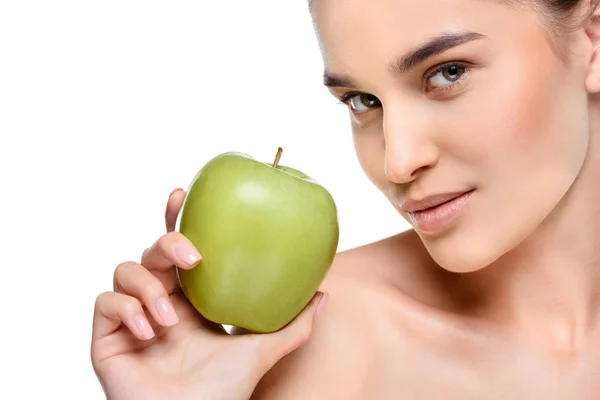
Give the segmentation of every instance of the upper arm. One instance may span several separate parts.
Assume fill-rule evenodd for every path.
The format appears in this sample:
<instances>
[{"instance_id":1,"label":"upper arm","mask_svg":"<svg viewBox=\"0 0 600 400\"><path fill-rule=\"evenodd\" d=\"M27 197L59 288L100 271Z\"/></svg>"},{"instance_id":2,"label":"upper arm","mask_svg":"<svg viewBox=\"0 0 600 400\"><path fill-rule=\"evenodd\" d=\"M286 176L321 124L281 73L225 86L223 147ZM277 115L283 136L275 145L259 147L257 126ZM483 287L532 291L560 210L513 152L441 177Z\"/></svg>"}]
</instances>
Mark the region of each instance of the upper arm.
<instances>
[{"instance_id":1,"label":"upper arm","mask_svg":"<svg viewBox=\"0 0 600 400\"><path fill-rule=\"evenodd\" d=\"M330 321L325 321L328 315L325 310L318 316L323 318L316 322L311 336L308 342L283 358L269 371L265 374L255 389L251 400L274 400L339 399L335 392L339 373L336 373L336 345L332 343L332 338L326 326Z\"/></svg>"},{"instance_id":2,"label":"upper arm","mask_svg":"<svg viewBox=\"0 0 600 400\"><path fill-rule=\"evenodd\" d=\"M325 285L320 289L329 292L329 298L321 313L316 318L310 338L306 343L277 362L273 368L265 374L257 386L251 400L273 400L340 399L340 387L347 370L343 365L349 343L349 330L345 329L348 310L348 305L343 305L345 296L334 289L329 285Z\"/></svg>"},{"instance_id":3,"label":"upper arm","mask_svg":"<svg viewBox=\"0 0 600 400\"><path fill-rule=\"evenodd\" d=\"M343 293L331 287L321 288L329 292L329 299L325 307L316 319L311 336L305 344L283 358L269 371L263 377L256 388L251 400L297 400L316 399L323 400L344 398L343 393L344 383L355 368L351 368L351 364L357 358L348 353L356 352L352 345L357 343L351 339L352 330L348 324L352 306L343 300L348 298Z\"/></svg>"},{"instance_id":4,"label":"upper arm","mask_svg":"<svg viewBox=\"0 0 600 400\"><path fill-rule=\"evenodd\" d=\"M333 392L335 385L331 383L332 378L328 372L329 368L324 368L327 361L321 359L309 349L307 352L307 347L303 347L283 358L269 371L265 375L258 384L250 400L278 400L335 399L336 397Z\"/></svg>"},{"instance_id":5,"label":"upper arm","mask_svg":"<svg viewBox=\"0 0 600 400\"><path fill-rule=\"evenodd\" d=\"M348 279L348 269L353 266L354 256L348 252L338 253L329 273L319 290L329 292L329 299L322 311L316 319L311 336L305 344L283 358L265 374L255 389L251 400L305 400L309 399L334 400L352 397L352 387L350 383L357 383L361 377L362 368L361 362L366 356L363 352L363 346L358 346L365 334L358 331L356 321L356 311L360 308L355 279Z\"/></svg>"}]
</instances>

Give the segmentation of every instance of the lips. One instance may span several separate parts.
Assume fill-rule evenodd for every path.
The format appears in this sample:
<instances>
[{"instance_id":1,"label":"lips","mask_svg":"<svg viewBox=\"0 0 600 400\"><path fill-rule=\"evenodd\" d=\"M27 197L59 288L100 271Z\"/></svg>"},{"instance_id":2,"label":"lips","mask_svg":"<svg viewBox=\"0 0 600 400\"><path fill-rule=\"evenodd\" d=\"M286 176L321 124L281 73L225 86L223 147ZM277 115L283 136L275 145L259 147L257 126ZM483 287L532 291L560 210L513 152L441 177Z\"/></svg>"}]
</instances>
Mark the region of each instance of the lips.
<instances>
[{"instance_id":1,"label":"lips","mask_svg":"<svg viewBox=\"0 0 600 400\"><path fill-rule=\"evenodd\" d=\"M467 191L454 192L438 194L427 197L421 200L408 200L403 203L400 208L405 212L412 213L423 211L440 206L468 193L473 190L465 190Z\"/></svg>"},{"instance_id":2,"label":"lips","mask_svg":"<svg viewBox=\"0 0 600 400\"><path fill-rule=\"evenodd\" d=\"M408 214L414 228L424 234L437 234L447 230L458 217L466 206L474 190L447 193L430 196L421 200L409 200L402 204L401 209Z\"/></svg>"}]
</instances>

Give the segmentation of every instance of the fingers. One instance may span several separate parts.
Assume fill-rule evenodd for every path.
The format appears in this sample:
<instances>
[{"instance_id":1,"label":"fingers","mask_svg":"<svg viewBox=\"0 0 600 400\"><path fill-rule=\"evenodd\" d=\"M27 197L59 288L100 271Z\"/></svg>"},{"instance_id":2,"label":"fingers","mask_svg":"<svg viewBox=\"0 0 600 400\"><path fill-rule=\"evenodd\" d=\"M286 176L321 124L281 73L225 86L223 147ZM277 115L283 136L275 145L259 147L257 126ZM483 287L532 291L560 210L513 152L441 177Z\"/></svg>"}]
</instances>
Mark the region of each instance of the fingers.
<instances>
[{"instance_id":1,"label":"fingers","mask_svg":"<svg viewBox=\"0 0 600 400\"><path fill-rule=\"evenodd\" d=\"M317 292L300 314L290 323L285 327L278 331L270 334L254 335L255 340L259 341L259 350L261 357L265 362L265 370L270 369L282 358L307 342L312 333L315 319L321 311L327 302L328 294L321 292Z\"/></svg>"},{"instance_id":2,"label":"fingers","mask_svg":"<svg viewBox=\"0 0 600 400\"><path fill-rule=\"evenodd\" d=\"M184 269L189 269L195 266L200 261L201 256L193 244L184 236L177 232L169 232L158 239L152 246L145 250L142 256L141 264L151 270L155 270L159 271L169 269L175 265Z\"/></svg>"},{"instance_id":3,"label":"fingers","mask_svg":"<svg viewBox=\"0 0 600 400\"><path fill-rule=\"evenodd\" d=\"M167 204L165 212L165 221L167 232L171 232L175 230L177 218L184 201L186 193L181 189L175 189L170 195Z\"/></svg>"},{"instance_id":4,"label":"fingers","mask_svg":"<svg viewBox=\"0 0 600 400\"><path fill-rule=\"evenodd\" d=\"M93 325L93 342L109 335L115 331L123 324L140 340L147 340L153 338L155 334L145 314L141 304L136 298L121 293L109 292L105 292L98 296L95 306Z\"/></svg>"},{"instance_id":5,"label":"fingers","mask_svg":"<svg viewBox=\"0 0 600 400\"><path fill-rule=\"evenodd\" d=\"M169 232L161 237L150 247L144 251L140 262L145 268L149 270L160 280L167 291L171 295L178 287L177 277L174 265L184 269L190 269L196 266L202 257L192 243L180 233L176 232Z\"/></svg>"},{"instance_id":6,"label":"fingers","mask_svg":"<svg viewBox=\"0 0 600 400\"><path fill-rule=\"evenodd\" d=\"M132 262L128 262L119 265L115 272L115 291L121 293L128 295L140 300L158 324L164 326L172 326L180 321L171 302L167 290L159 279L143 266L137 263Z\"/></svg>"},{"instance_id":7,"label":"fingers","mask_svg":"<svg viewBox=\"0 0 600 400\"><path fill-rule=\"evenodd\" d=\"M93 339L96 340L115 332L123 323L138 339L145 340L155 337L155 333L144 310L144 305L152 319L161 326L171 326L177 323L179 319L168 296L178 287L175 266L187 269L192 268L200 261L201 256L189 240L179 233L174 232L178 215L185 198L185 192L181 189L176 189L170 194L165 213L165 225L168 233L159 239L142 254L141 264L129 262L118 265L114 275L114 292L105 292L96 299L93 326Z\"/></svg>"},{"instance_id":8,"label":"fingers","mask_svg":"<svg viewBox=\"0 0 600 400\"><path fill-rule=\"evenodd\" d=\"M168 294L172 294L178 287L176 271L173 267L177 266L183 269L190 269L197 265L201 258L201 256L193 244L181 234L174 231L177 217L180 209L185 197L185 192L180 189L176 189L170 194L165 213L165 219L166 227L168 232L160 238L150 247L143 252L140 263L158 277L166 289Z\"/></svg>"}]
</instances>

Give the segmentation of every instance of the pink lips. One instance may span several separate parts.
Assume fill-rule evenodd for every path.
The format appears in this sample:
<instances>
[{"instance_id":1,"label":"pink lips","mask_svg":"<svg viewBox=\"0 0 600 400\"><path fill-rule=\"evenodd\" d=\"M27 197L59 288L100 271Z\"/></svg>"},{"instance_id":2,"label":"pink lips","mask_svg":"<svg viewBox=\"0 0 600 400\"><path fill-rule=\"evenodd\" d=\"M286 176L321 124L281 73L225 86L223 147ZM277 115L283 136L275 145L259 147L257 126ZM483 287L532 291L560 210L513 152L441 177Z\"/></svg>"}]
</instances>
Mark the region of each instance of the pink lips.
<instances>
[{"instance_id":1,"label":"pink lips","mask_svg":"<svg viewBox=\"0 0 600 400\"><path fill-rule=\"evenodd\" d=\"M439 231L446 227L457 217L459 213L466 204L473 190L468 191L447 193L430 196L422 200L408 200L402 204L401 209L409 214L415 228L425 232L432 232Z\"/></svg>"}]
</instances>

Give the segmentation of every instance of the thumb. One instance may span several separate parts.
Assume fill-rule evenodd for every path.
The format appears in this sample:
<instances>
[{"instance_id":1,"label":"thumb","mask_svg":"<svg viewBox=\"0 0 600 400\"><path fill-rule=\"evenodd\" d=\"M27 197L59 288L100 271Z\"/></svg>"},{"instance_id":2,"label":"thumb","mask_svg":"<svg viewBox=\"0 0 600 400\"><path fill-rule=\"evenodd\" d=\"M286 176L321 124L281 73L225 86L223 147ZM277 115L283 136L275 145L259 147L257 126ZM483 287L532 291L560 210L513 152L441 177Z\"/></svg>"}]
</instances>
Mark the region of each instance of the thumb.
<instances>
[{"instance_id":1,"label":"thumb","mask_svg":"<svg viewBox=\"0 0 600 400\"><path fill-rule=\"evenodd\" d=\"M328 297L328 293L317 292L299 315L286 326L278 331L268 334L262 334L255 337L259 342L259 346L261 355L261 359L264 363L264 370L268 371L282 358L306 343L312 335L314 324L316 318L326 304Z\"/></svg>"},{"instance_id":2,"label":"thumb","mask_svg":"<svg viewBox=\"0 0 600 400\"><path fill-rule=\"evenodd\" d=\"M167 232L171 232L175 230L178 215L183 204L186 194L184 190L179 188L170 193L165 212L165 221Z\"/></svg>"}]
</instances>

